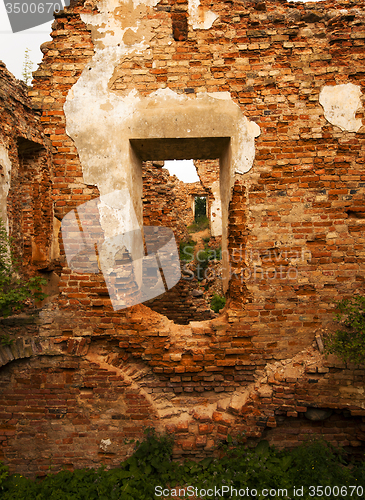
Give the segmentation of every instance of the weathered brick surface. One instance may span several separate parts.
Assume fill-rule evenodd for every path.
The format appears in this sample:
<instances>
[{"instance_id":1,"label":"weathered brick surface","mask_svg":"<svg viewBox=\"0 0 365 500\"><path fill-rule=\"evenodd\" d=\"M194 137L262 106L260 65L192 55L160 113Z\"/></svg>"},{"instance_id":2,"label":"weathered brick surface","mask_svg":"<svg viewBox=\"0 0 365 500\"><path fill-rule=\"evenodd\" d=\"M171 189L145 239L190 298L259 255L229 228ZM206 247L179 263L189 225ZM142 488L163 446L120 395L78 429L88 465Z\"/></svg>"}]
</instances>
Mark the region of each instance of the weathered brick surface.
<instances>
[{"instance_id":1,"label":"weathered brick surface","mask_svg":"<svg viewBox=\"0 0 365 500\"><path fill-rule=\"evenodd\" d=\"M144 426L158 425L151 405L141 393L134 388L132 382L115 371L108 372L97 364L86 360L74 360L68 356L43 358L39 356L17 366L13 363L2 370L1 387L1 408L2 424L0 428L1 450L1 459L12 462L12 470L28 475L44 475L51 471L58 471L65 467L73 469L75 465L86 467L101 464L117 466L120 462L120 456L132 451L133 445L125 443L140 435Z\"/></svg>"},{"instance_id":2,"label":"weathered brick surface","mask_svg":"<svg viewBox=\"0 0 365 500\"><path fill-rule=\"evenodd\" d=\"M186 227L193 223L194 219L192 207L195 195L211 195L205 185L207 175L202 172L202 183L185 183L178 180L176 176L170 176L167 170L162 169L163 162L143 162L143 218L145 226L160 226L169 227L174 230L177 245L182 241L189 241L191 238ZM191 321L204 321L214 316L210 310L209 300L204 296L194 296L192 292L201 288L194 272L190 270L186 264L181 264L182 277L177 285L176 285L161 296L146 302L146 305L155 311L166 316L178 324L187 324ZM184 255L185 259L191 258L194 250L192 246L188 251L190 255ZM204 162L200 162L202 170Z\"/></svg>"},{"instance_id":3,"label":"weathered brick surface","mask_svg":"<svg viewBox=\"0 0 365 500\"><path fill-rule=\"evenodd\" d=\"M172 228L178 242L189 238L187 228L193 221L192 205L189 192L189 186L178 180L176 176L170 176L168 170L163 168L163 162L143 162L143 213L144 225L153 226L163 226Z\"/></svg>"},{"instance_id":4,"label":"weathered brick surface","mask_svg":"<svg viewBox=\"0 0 365 500\"><path fill-rule=\"evenodd\" d=\"M335 443L356 448L364 448L363 367L341 365L335 358L325 359L312 344L319 328L336 328L332 321L334 300L364 292L364 249L363 226L365 174L363 126L357 133L343 131L326 121L318 96L322 86L354 82L364 91L364 2L345 1L310 4L278 2L201 2L220 16L209 30L193 30L185 21L186 5L164 1L146 11L146 18L153 20L152 59L137 52L121 60L109 85L114 92L124 95L135 88L143 96L166 86L179 93L228 91L245 116L259 125L262 133L255 139L256 155L252 170L236 177L229 208L228 241L232 273L228 291L228 305L221 317L179 325L141 304L115 313L101 274L85 275L63 267L58 296L40 312L40 323L27 335L50 339L61 349L51 359L32 352L30 360L14 359L5 352L1 393L4 428L3 458L14 469L42 475L52 462L77 467L101 463L105 457L99 450L101 439L110 439L118 450L108 464L118 463L129 451L121 445L125 435L142 435L141 421L176 433L175 455L200 457L211 453L218 440L245 432L246 439L266 438L289 446L299 443L305 433L319 432ZM74 3L56 16L51 41L43 47L44 57L30 93L34 107L40 111L45 134L52 143L53 158L52 186L55 216L60 219L76 206L100 195L94 186L86 185L75 145L66 133L63 107L67 94L94 53L90 31L80 18L80 12L96 12L97 5ZM313 407L335 410L332 416L320 423L307 420L303 414ZM163 199L162 222L179 223L168 199ZM27 380L38 403L19 404ZM30 450L40 436L46 437L42 457ZM157 220L159 208L152 203L147 207L149 220ZM112 415L117 414L129 424L117 429ZM4 133L7 138L23 117L19 115ZM24 189L25 200L34 200L34 193ZM24 414L32 414L32 431ZM46 215L42 229L49 235ZM66 412L57 414L48 410L56 408ZM107 416L104 422L100 412L101 406ZM363 119L363 107L356 116ZM51 421L57 422L54 434ZM62 364L72 361L72 368Z\"/></svg>"},{"instance_id":5,"label":"weathered brick surface","mask_svg":"<svg viewBox=\"0 0 365 500\"><path fill-rule=\"evenodd\" d=\"M53 228L53 209L50 197L51 186L52 166L49 141L46 137L41 124L41 117L33 111L27 92L26 86L14 78L6 69L5 65L0 61L0 144L4 147L11 162L11 178L7 202L7 211L10 233L14 240L24 273L31 274L37 269L49 269L51 258L50 254ZM1 171L5 166L0 165ZM3 179L5 172L1 172Z\"/></svg>"}]
</instances>

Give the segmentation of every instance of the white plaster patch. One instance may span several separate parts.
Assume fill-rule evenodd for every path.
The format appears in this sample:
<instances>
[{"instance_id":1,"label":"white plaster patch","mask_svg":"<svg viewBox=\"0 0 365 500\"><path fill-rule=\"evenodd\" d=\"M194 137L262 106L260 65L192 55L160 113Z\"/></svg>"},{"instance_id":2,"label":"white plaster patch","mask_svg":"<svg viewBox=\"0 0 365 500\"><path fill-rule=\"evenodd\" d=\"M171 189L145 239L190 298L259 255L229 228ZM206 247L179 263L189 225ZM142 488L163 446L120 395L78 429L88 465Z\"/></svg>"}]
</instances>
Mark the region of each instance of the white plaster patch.
<instances>
[{"instance_id":1,"label":"white plaster patch","mask_svg":"<svg viewBox=\"0 0 365 500\"><path fill-rule=\"evenodd\" d=\"M100 443L100 448L105 452L106 452L108 448L112 443L110 439L109 438L107 439L102 439Z\"/></svg>"},{"instance_id":2,"label":"white plaster patch","mask_svg":"<svg viewBox=\"0 0 365 500\"><path fill-rule=\"evenodd\" d=\"M9 232L9 228L7 214L7 198L10 187L11 171L11 163L8 154L8 150L0 143L0 216L4 223L6 228L7 232Z\"/></svg>"},{"instance_id":3,"label":"white plaster patch","mask_svg":"<svg viewBox=\"0 0 365 500\"><path fill-rule=\"evenodd\" d=\"M207 94L209 95L209 96L217 99L226 100L231 100L231 96L230 92L212 92Z\"/></svg>"},{"instance_id":4,"label":"white plaster patch","mask_svg":"<svg viewBox=\"0 0 365 500\"><path fill-rule=\"evenodd\" d=\"M96 31L92 29L93 40L96 45L100 44L101 48L117 45L124 46L123 37L129 29L136 33L141 23L141 19L146 7L154 7L160 0L102 0L98 5L99 14L81 14L82 21L89 26L95 27Z\"/></svg>"},{"instance_id":5,"label":"white plaster patch","mask_svg":"<svg viewBox=\"0 0 365 500\"><path fill-rule=\"evenodd\" d=\"M139 229L139 225L130 195L129 191L125 189L126 190L117 190L100 197L100 202L98 206L101 224L104 230L104 237L109 238L131 231ZM124 209L126 209L129 215L127 220L121 215L124 213Z\"/></svg>"},{"instance_id":6,"label":"white plaster patch","mask_svg":"<svg viewBox=\"0 0 365 500\"><path fill-rule=\"evenodd\" d=\"M246 173L251 169L255 156L255 144L253 139L259 136L261 131L259 126L255 122L251 122L245 117L246 121L242 121L238 124L239 130L240 144L239 148L241 153L239 165L236 161L235 168L235 173L242 174Z\"/></svg>"},{"instance_id":7,"label":"white plaster patch","mask_svg":"<svg viewBox=\"0 0 365 500\"><path fill-rule=\"evenodd\" d=\"M323 106L325 118L333 125L349 132L356 132L362 127L362 120L355 118L356 111L362 107L360 98L361 94L360 87L351 83L334 86L326 86L322 88L319 97L319 103Z\"/></svg>"},{"instance_id":8,"label":"white plaster patch","mask_svg":"<svg viewBox=\"0 0 365 500\"><path fill-rule=\"evenodd\" d=\"M102 0L98 5L99 14L82 14L81 18L90 28L95 50L95 54L83 71L79 79L69 92L64 107L67 134L75 141L82 167L84 182L98 187L101 201L99 205L100 222L105 234L111 236L113 225L124 232L133 231L142 226L142 163L128 139L203 138L230 138L229 145L220 157L222 175L220 185L221 207L214 207L221 210L223 238L225 243L229 203L234 182L234 174L248 172L252 167L255 155L255 139L260 133L259 126L245 117L228 92L202 93L195 95L179 94L168 88L159 90L146 97L133 90L127 95L121 95L109 89L116 68L120 62L137 54L142 54L144 59L153 59L149 43L153 36L156 20L147 18L148 8L157 4L159 0ZM209 29L218 16L200 6L200 0L189 0L190 25L195 29ZM124 197L124 205L120 207L118 197L108 195L119 191L128 192L130 198ZM112 255L112 245L105 249L105 260L110 261L108 254Z\"/></svg>"},{"instance_id":9,"label":"white plaster patch","mask_svg":"<svg viewBox=\"0 0 365 500\"><path fill-rule=\"evenodd\" d=\"M200 6L200 0L189 0L188 2L189 24L195 29L209 29L212 27L213 23L219 16L212 11Z\"/></svg>"},{"instance_id":10,"label":"white plaster patch","mask_svg":"<svg viewBox=\"0 0 365 500\"><path fill-rule=\"evenodd\" d=\"M222 207L220 195L220 184L218 180L213 182L211 186L212 193L215 199L212 201L210 214L211 226L211 234L213 237L222 236Z\"/></svg>"}]
</instances>

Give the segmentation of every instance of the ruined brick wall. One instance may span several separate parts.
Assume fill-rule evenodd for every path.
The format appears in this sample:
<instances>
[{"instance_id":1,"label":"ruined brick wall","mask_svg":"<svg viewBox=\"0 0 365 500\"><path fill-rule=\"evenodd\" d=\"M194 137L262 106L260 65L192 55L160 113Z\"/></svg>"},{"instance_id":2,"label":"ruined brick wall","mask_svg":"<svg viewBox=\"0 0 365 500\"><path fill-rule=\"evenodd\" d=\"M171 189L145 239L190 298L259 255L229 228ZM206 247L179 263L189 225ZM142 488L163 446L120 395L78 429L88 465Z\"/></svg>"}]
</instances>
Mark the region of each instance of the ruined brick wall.
<instances>
[{"instance_id":1,"label":"ruined brick wall","mask_svg":"<svg viewBox=\"0 0 365 500\"><path fill-rule=\"evenodd\" d=\"M207 214L209 214L209 201L212 196L211 187L212 182L219 180L219 166L218 162L200 161L195 163L200 182L193 182L185 183L181 181L175 176L170 176L167 170L163 168L163 162L144 162L143 173L144 208L143 213L145 223L152 221L158 225L164 225L173 228L176 236L178 240L188 240L189 238L187 227L194 223L194 213L193 208L195 196L207 197Z\"/></svg>"},{"instance_id":2,"label":"ruined brick wall","mask_svg":"<svg viewBox=\"0 0 365 500\"><path fill-rule=\"evenodd\" d=\"M173 287L162 295L154 299L145 302L146 306L172 320L175 324L186 325L191 321L203 321L211 319L215 316L214 312L210 309L210 297L205 293L204 289L200 284L193 270L188 270L186 265L181 265L182 276L178 284Z\"/></svg>"},{"instance_id":3,"label":"ruined brick wall","mask_svg":"<svg viewBox=\"0 0 365 500\"><path fill-rule=\"evenodd\" d=\"M190 237L187 228L193 222L192 199L191 189L198 193L205 193L204 188L197 183L187 184L178 180L176 176L170 176L167 170L163 169L163 162L144 162L143 167L143 215L144 225L169 227L173 229L178 244L182 241L188 241ZM185 263L181 264L182 277L177 284L161 296L146 302L146 305L154 311L164 315L177 324L187 324L191 321L202 321L210 319L214 316L210 310L209 300L205 298L200 290L199 283L194 272L185 269Z\"/></svg>"},{"instance_id":4,"label":"ruined brick wall","mask_svg":"<svg viewBox=\"0 0 365 500\"><path fill-rule=\"evenodd\" d=\"M209 246L212 248L218 248L222 246L222 211L220 191L220 169L219 160L196 160L195 165L200 179L203 186L207 192L207 214L210 220L211 232Z\"/></svg>"},{"instance_id":5,"label":"ruined brick wall","mask_svg":"<svg viewBox=\"0 0 365 500\"><path fill-rule=\"evenodd\" d=\"M35 114L27 95L27 87L21 82L16 80L6 69L5 65L0 63L0 111L1 115L0 132L1 160L1 180L4 188L1 193L2 217L5 223L9 225L9 231L14 241L20 260L22 269L25 274L31 274L38 270L48 270L52 257L53 209L50 196L51 192L52 164L49 143L45 136L41 123L41 117Z\"/></svg>"},{"instance_id":6,"label":"ruined brick wall","mask_svg":"<svg viewBox=\"0 0 365 500\"><path fill-rule=\"evenodd\" d=\"M133 380L133 375L121 374L119 370L108 371L100 366L96 359L76 359L69 356L48 355L50 350L38 344L37 357L30 357L32 342L24 358L1 369L1 403L3 424L1 430L2 457L17 464L16 469L27 475L43 475L63 467L73 469L75 462L81 467L97 466L101 463L117 466L121 455L130 454L134 447L126 441L140 436L144 427L159 426L147 392L143 396ZM110 434L110 428L116 429ZM90 429L97 429L96 433ZM48 460L52 456L52 463Z\"/></svg>"},{"instance_id":7,"label":"ruined brick wall","mask_svg":"<svg viewBox=\"0 0 365 500\"><path fill-rule=\"evenodd\" d=\"M195 163L198 175L205 189L211 192L211 187L214 182L218 180L219 181L219 160L196 160Z\"/></svg>"},{"instance_id":8,"label":"ruined brick wall","mask_svg":"<svg viewBox=\"0 0 365 500\"><path fill-rule=\"evenodd\" d=\"M75 467L103 462L99 449L106 438L116 445L127 428L96 417L91 430L89 417L96 414L97 404L92 401L106 389L112 390L110 377L118 376L122 384L129 372L136 375L134 390L138 400L148 399L156 427L177 432L175 455L200 457L211 453L218 440L244 432L247 439L269 438L272 442L299 443L302 437L295 432L285 433L287 420L293 428L327 429L330 440L362 449L364 443L363 367L342 366L332 357L326 360L313 343L317 330L336 327L332 322L334 300L364 291L364 244L362 234L364 206L364 129L339 128L326 118L319 98L322 88L352 83L363 92L364 3L351 1L310 4L277 2L202 2L202 15L209 9L217 16L209 27L199 26L189 10L183 40L173 34L175 6L164 0L153 7L142 6L138 15L148 32L149 50L132 50L115 61L112 78L105 83L110 99L124 99L133 90L142 98L165 88L192 99L199 93L220 93L217 100L237 103L243 115L260 126L260 134L255 140L255 158L249 172L235 173L228 214L227 236L232 272L227 294L229 302L221 317L180 326L142 305L114 312L102 276L77 273L64 266L60 283L60 295L42 310L29 361L23 361L18 351L7 353L4 364L9 372L1 390L23 389L15 379L23 367L27 376L40 361L43 348L61 363L71 358L80 363L72 374L61 364L57 380L68 396L74 377L81 379L76 393L85 387L88 406L70 404L71 416L62 400L53 408L41 386L39 405L43 410L36 418L40 434L47 436L47 452L42 460L36 457L32 473L41 474L57 455L57 470L63 463ZM85 181L85 161L67 131L63 103L83 71L94 76L94 51L99 51L103 36L93 42L91 28L79 16L97 14L98 3L74 3L56 16L51 41L43 47L44 59L36 75L31 94L34 106L41 110L46 134L52 142L54 165L53 199L56 217L60 219L73 208L100 195L96 186ZM26 472L30 458L29 441L36 437L20 433L30 402L18 413L3 395L6 418L2 433L5 443L1 458L15 470ZM137 412L129 412L123 395L107 401L108 415L119 414L133 426ZM323 424L303 424L302 415L311 407L336 410ZM132 47L144 35L131 29L123 34L124 47ZM88 374L93 378L92 392L82 379L88 362L95 363ZM87 459L81 459L84 434L93 440ZM66 415L57 420L57 441L49 429L50 415ZM74 407L83 416L74 422L75 442L65 422L72 422ZM117 464L129 450L117 448L108 464ZM72 456L60 458L58 448L62 440ZM356 432L343 426L345 415L353 421ZM44 368L46 376L57 368L51 364ZM363 107L356 112L356 120L363 120ZM101 104L110 110L111 101ZM34 379L35 388L44 382Z\"/></svg>"},{"instance_id":9,"label":"ruined brick wall","mask_svg":"<svg viewBox=\"0 0 365 500\"><path fill-rule=\"evenodd\" d=\"M170 176L168 171L162 168L163 162L145 162L143 166L143 219L145 225L153 225L169 227L173 229L177 241L188 240L187 223L185 222L192 220L192 211L190 201L185 189L184 183L178 180L176 176Z\"/></svg>"}]
</instances>

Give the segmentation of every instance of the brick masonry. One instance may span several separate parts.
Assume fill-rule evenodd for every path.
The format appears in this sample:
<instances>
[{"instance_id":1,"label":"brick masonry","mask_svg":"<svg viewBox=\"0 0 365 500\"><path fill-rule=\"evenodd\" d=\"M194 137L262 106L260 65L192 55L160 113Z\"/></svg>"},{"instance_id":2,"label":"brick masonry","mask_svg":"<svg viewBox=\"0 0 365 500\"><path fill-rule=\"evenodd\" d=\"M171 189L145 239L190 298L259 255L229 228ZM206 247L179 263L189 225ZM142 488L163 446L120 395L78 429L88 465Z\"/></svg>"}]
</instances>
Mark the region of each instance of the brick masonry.
<instances>
[{"instance_id":1,"label":"brick masonry","mask_svg":"<svg viewBox=\"0 0 365 500\"><path fill-rule=\"evenodd\" d=\"M7 210L9 225L18 252L18 256L22 262L24 272L29 273L35 266L48 271L51 258L50 252L53 230L53 214L51 196L52 158L51 160L50 142L45 136L41 122L40 114L35 113L28 99L26 86L14 78L1 62L0 99L1 122L0 127L0 144L6 151L11 163L11 179L8 196ZM4 180L4 165L1 165L1 180Z\"/></svg>"},{"instance_id":2,"label":"brick masonry","mask_svg":"<svg viewBox=\"0 0 365 500\"><path fill-rule=\"evenodd\" d=\"M201 457L213 453L214 446L229 434L256 441L262 437L288 447L299 443L305 434L320 433L336 444L363 450L365 439L364 366L344 366L334 357L325 358L318 349L315 336L333 327L334 300L364 292L364 126L356 132L343 131L326 120L318 93L325 85L355 84L364 92L364 2L345 1L310 4L284 2L201 2L203 9L211 9L218 17L209 29L193 29L186 17L186 4L162 1L142 14L154 33L150 43L152 58L137 52L119 61L109 84L111 91L122 96L135 89L142 96L167 87L181 94L228 92L246 117L260 126L261 134L255 140L255 161L249 173L236 175L229 208L228 241L232 274L227 292L228 304L219 318L180 325L142 304L117 312L113 310L102 275L74 273L67 267L63 254L51 250L54 224L75 207L100 195L96 187L85 183L76 145L67 134L63 105L67 95L95 53L90 30L80 18L80 13L96 13L97 2L76 2L55 16L51 41L42 46L44 58L34 77L29 103L24 90L2 67L1 107L7 115L0 132L14 168L8 198L8 215L12 232L18 237L23 233L24 258L32 272L42 271L59 273L58 293L28 320L20 324L14 319L2 323L17 339L11 348L1 348L1 458L19 473L35 476L66 466L76 468L101 464L116 465L132 450L123 444L126 436L141 436L144 425L176 433L175 456ZM18 136L42 145L42 155L26 160L23 177L16 173L22 169L15 144ZM312 407L333 411L326 420L313 422L304 416ZM160 210L180 228L176 212L166 199ZM39 169L32 190L28 188L31 168ZM35 251L31 259L29 247L33 237ZM158 206L148 208L158 218ZM362 107L355 116L364 120ZM23 213L13 209L23 203Z\"/></svg>"},{"instance_id":3,"label":"brick masonry","mask_svg":"<svg viewBox=\"0 0 365 500\"><path fill-rule=\"evenodd\" d=\"M143 219L144 225L169 227L174 230L175 237L178 244L182 241L189 241L191 237L188 232L187 227L193 223L194 219L192 205L195 196L206 196L208 201L212 195L208 187L204 187L209 183L209 173L217 169L209 168L209 162L199 162L198 171L202 178L202 182L186 183L178 180L176 176L171 177L167 170L163 169L163 162L145 162L143 166ZM215 317L210 308L210 302L207 297L192 293L201 289L198 282L194 266L182 262L181 269L182 276L178 284L159 297L146 302L149 308L166 316L178 324L187 324L191 321L203 321ZM190 258L194 250L192 246L188 251L189 255L184 255L185 260Z\"/></svg>"}]
</instances>

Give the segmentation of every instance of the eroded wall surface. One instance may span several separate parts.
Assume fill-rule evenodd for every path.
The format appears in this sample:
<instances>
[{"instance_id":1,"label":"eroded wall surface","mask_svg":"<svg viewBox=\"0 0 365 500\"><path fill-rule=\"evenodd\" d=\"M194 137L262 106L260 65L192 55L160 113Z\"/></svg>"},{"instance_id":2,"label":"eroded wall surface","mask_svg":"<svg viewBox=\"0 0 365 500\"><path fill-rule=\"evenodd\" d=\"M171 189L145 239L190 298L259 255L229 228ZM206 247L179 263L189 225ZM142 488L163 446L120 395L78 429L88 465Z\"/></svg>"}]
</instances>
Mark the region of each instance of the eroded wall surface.
<instances>
[{"instance_id":1,"label":"eroded wall surface","mask_svg":"<svg viewBox=\"0 0 365 500\"><path fill-rule=\"evenodd\" d=\"M140 171L142 160L164 160L171 156L220 161L220 187L228 305L218 319L179 325L141 304L114 312L102 274L73 273L63 261L58 297L44 307L32 325L6 323L21 338L12 349L2 349L4 377L1 392L4 410L2 458L20 473L42 474L49 463L78 467L100 463L116 466L129 451L122 446L123 436L140 435L145 424L176 433L175 456L206 456L218 441L243 432L247 440L265 438L291 446L302 440L301 428L325 434L333 442L354 449L364 448L364 366L343 366L335 357L323 358L315 338L333 328L334 300L364 292L364 136L363 123L365 11L363 2L324 2L312 4L276 2L188 2L184 4L155 0L143 3L77 2L56 15L51 41L43 46L44 57L30 93L34 107L40 110L45 133L52 143L54 168L52 183L55 216L59 221L74 208L119 186L130 188L137 217L143 218ZM41 436L48 442L43 458L31 454L29 444ZM32 422L38 427L36 435L25 428L35 389L37 405Z\"/></svg>"},{"instance_id":2,"label":"eroded wall surface","mask_svg":"<svg viewBox=\"0 0 365 500\"><path fill-rule=\"evenodd\" d=\"M53 209L50 196L51 191L52 161L50 151L50 143L45 136L41 122L41 118L35 114L27 95L27 89L25 85L14 78L7 70L4 64L0 61L0 110L1 114L0 133L0 215L15 244L23 271L28 275L40 270L51 272L52 251Z\"/></svg>"}]
</instances>

